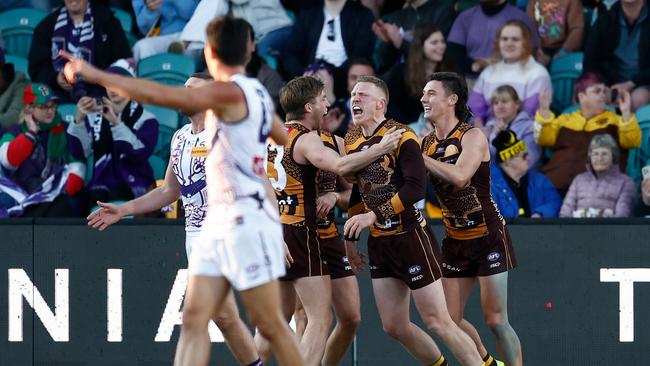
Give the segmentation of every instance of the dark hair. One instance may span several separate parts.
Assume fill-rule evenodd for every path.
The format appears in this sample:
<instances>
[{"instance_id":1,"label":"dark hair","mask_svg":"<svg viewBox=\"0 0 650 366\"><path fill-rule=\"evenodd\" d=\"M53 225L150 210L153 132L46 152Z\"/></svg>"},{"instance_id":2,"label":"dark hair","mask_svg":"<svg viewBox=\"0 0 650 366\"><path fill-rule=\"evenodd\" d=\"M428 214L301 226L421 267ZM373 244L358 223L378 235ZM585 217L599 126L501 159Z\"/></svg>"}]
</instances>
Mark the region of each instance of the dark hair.
<instances>
[{"instance_id":1,"label":"dark hair","mask_svg":"<svg viewBox=\"0 0 650 366\"><path fill-rule=\"evenodd\" d=\"M452 72L436 72L431 77L430 81L437 81L441 82L447 96L454 94L459 98L455 106L455 114L460 122L466 122L473 115L467 105L468 95L468 90L466 82L464 78L456 73Z\"/></svg>"},{"instance_id":2,"label":"dark hair","mask_svg":"<svg viewBox=\"0 0 650 366\"><path fill-rule=\"evenodd\" d=\"M206 80L213 80L213 77L206 71L200 71L202 72L197 72L190 75L190 78L196 78Z\"/></svg>"},{"instance_id":3,"label":"dark hair","mask_svg":"<svg viewBox=\"0 0 650 366\"><path fill-rule=\"evenodd\" d=\"M415 26L413 35L413 39L410 45L406 62L406 69L404 73L404 78L411 96L421 96L423 87L427 82L430 75L426 74L425 64L427 60L424 51L424 43L433 33L440 32L443 36L444 41L444 33L435 25L431 23L422 23ZM435 66L434 72L445 71L452 71L453 69L450 64L447 57L446 51L442 60Z\"/></svg>"},{"instance_id":4,"label":"dark hair","mask_svg":"<svg viewBox=\"0 0 650 366\"><path fill-rule=\"evenodd\" d=\"M386 103L388 103L389 99L389 93L388 88L385 82L381 79L379 77L367 75L362 75L364 76L359 76L357 80L357 83L365 82L370 83L382 90L382 91L385 95L386 99Z\"/></svg>"},{"instance_id":5,"label":"dark hair","mask_svg":"<svg viewBox=\"0 0 650 366\"><path fill-rule=\"evenodd\" d=\"M324 87L324 84L319 80L310 76L300 76L291 80L280 90L279 95L280 103L286 114L287 120L298 120L304 117L305 113L304 105L318 98Z\"/></svg>"},{"instance_id":6,"label":"dark hair","mask_svg":"<svg viewBox=\"0 0 650 366\"><path fill-rule=\"evenodd\" d=\"M207 27L207 42L212 50L220 61L226 65L231 66L245 66L250 56L249 44L252 28L249 23L242 19L229 16L219 16L210 22Z\"/></svg>"},{"instance_id":7,"label":"dark hair","mask_svg":"<svg viewBox=\"0 0 650 366\"><path fill-rule=\"evenodd\" d=\"M364 57L355 57L350 60L348 64L348 69L355 65L362 65L370 67L375 71L375 67L373 63L368 59Z\"/></svg>"}]
</instances>

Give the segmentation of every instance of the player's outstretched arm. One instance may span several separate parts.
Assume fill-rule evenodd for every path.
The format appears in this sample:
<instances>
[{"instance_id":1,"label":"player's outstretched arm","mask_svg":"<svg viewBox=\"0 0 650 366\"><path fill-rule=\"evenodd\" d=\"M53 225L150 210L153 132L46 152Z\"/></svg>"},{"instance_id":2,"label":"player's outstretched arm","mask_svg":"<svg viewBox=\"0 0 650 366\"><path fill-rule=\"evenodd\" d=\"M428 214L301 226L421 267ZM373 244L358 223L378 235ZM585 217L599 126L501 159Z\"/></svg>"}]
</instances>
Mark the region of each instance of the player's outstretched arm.
<instances>
[{"instance_id":1,"label":"player's outstretched arm","mask_svg":"<svg viewBox=\"0 0 650 366\"><path fill-rule=\"evenodd\" d=\"M69 60L64 69L64 73L68 82L75 83L78 77L89 83L95 83L114 90L121 95L144 104L150 104L180 110L189 115L207 110L218 110L225 106L243 101L244 97L241 89L232 83L213 81L197 88L173 87L143 79L127 77L105 72L94 67L82 59L74 57L68 52L60 51L60 55Z\"/></svg>"},{"instance_id":2,"label":"player's outstretched arm","mask_svg":"<svg viewBox=\"0 0 650 366\"><path fill-rule=\"evenodd\" d=\"M88 225L101 231L105 230L107 227L117 222L125 216L142 214L156 210L172 203L178 199L180 195L180 186L172 171L171 164L168 164L163 184L142 196L119 205L111 204L97 201L100 208L93 212L87 217Z\"/></svg>"},{"instance_id":3,"label":"player's outstretched arm","mask_svg":"<svg viewBox=\"0 0 650 366\"><path fill-rule=\"evenodd\" d=\"M427 171L435 177L459 188L464 188L469 184L471 179L478 169L486 154L489 154L487 140L484 134L478 129L474 128L467 132L462 140L462 150L455 164L443 163L423 154L424 163Z\"/></svg>"}]
</instances>

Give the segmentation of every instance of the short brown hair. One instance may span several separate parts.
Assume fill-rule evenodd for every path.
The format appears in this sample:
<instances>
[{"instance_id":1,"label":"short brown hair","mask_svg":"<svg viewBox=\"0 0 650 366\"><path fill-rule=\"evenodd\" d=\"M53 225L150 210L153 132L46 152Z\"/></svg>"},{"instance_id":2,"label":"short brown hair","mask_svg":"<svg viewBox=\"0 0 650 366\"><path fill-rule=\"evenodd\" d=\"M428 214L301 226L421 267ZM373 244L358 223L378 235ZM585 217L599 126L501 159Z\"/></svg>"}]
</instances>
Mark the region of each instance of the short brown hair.
<instances>
[{"instance_id":1,"label":"short brown hair","mask_svg":"<svg viewBox=\"0 0 650 366\"><path fill-rule=\"evenodd\" d=\"M279 95L280 104L285 112L287 120L298 120L304 117L305 113L304 107L306 103L313 101L319 96L324 88L322 81L310 76L300 76L291 80L280 90Z\"/></svg>"},{"instance_id":2,"label":"short brown hair","mask_svg":"<svg viewBox=\"0 0 650 366\"><path fill-rule=\"evenodd\" d=\"M219 16L214 19L208 24L206 32L207 34L207 42L220 61L226 65L231 66L239 66L246 65L250 57L249 43L251 36L252 28L248 22L242 19L229 16Z\"/></svg>"},{"instance_id":3,"label":"short brown hair","mask_svg":"<svg viewBox=\"0 0 650 366\"><path fill-rule=\"evenodd\" d=\"M533 53L532 36L531 30L526 23L520 20L516 19L511 19L502 24L497 31L493 46L493 62L495 63L502 60L499 44L502 31L507 27L512 26L518 27L521 31L522 35L523 51L521 63L525 64Z\"/></svg>"},{"instance_id":4,"label":"short brown hair","mask_svg":"<svg viewBox=\"0 0 650 366\"><path fill-rule=\"evenodd\" d=\"M387 85L383 80L378 77L374 76L366 75L362 75L364 76L359 76L357 80L357 83L365 82L370 83L381 89L384 94L386 99L386 103L388 103L389 99L389 93Z\"/></svg>"}]
</instances>

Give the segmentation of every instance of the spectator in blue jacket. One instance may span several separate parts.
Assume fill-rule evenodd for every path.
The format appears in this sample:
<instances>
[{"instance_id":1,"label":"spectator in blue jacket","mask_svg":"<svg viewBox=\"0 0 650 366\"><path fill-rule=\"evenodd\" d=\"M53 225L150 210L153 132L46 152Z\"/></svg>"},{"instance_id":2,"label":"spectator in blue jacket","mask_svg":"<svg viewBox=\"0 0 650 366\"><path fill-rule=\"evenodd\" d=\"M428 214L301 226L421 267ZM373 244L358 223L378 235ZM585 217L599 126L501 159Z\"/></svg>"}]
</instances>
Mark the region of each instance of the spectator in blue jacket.
<instances>
[{"instance_id":1,"label":"spectator in blue jacket","mask_svg":"<svg viewBox=\"0 0 650 366\"><path fill-rule=\"evenodd\" d=\"M504 218L521 217L539 218L544 217L557 217L562 201L561 197L548 179L542 174L535 171L529 171L528 154L528 148L523 140L519 140L512 130L506 129L499 133L491 143L497 149L496 164L491 164L491 185L492 197Z\"/></svg>"}]
</instances>

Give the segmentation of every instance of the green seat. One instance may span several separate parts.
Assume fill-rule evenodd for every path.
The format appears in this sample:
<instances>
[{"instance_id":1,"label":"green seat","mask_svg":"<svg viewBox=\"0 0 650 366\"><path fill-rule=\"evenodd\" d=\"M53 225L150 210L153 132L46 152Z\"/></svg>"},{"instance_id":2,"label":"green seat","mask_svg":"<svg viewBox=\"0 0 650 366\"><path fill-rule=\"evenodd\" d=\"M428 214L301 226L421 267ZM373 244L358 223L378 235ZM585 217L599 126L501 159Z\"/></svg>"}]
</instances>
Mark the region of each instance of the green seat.
<instances>
[{"instance_id":1,"label":"green seat","mask_svg":"<svg viewBox=\"0 0 650 366\"><path fill-rule=\"evenodd\" d=\"M18 72L22 72L27 78L29 78L28 69L28 62L27 58L19 56L13 55L6 55L5 57L6 63L10 63L14 65L14 69Z\"/></svg>"},{"instance_id":2,"label":"green seat","mask_svg":"<svg viewBox=\"0 0 650 366\"><path fill-rule=\"evenodd\" d=\"M152 155L148 160L150 165L152 168L154 176L154 180L164 179L167 167L167 163L164 159L159 156L155 155Z\"/></svg>"},{"instance_id":3,"label":"green seat","mask_svg":"<svg viewBox=\"0 0 650 366\"><path fill-rule=\"evenodd\" d=\"M39 10L27 8L20 8L10 10L0 13L0 34L4 41L4 48L6 53L9 54L26 58L28 57L34 29L47 15L47 13Z\"/></svg>"},{"instance_id":4,"label":"green seat","mask_svg":"<svg viewBox=\"0 0 650 366\"><path fill-rule=\"evenodd\" d=\"M557 112L562 111L572 104L574 81L582 74L583 66L583 52L570 53L553 61L550 68L550 74L552 82L553 94L553 100L551 105L551 109Z\"/></svg>"},{"instance_id":5,"label":"green seat","mask_svg":"<svg viewBox=\"0 0 650 366\"><path fill-rule=\"evenodd\" d=\"M190 75L196 71L195 61L190 57L172 53L161 53L143 59L138 62L137 69L137 76L143 78L153 80L170 85L183 85Z\"/></svg>"},{"instance_id":6,"label":"green seat","mask_svg":"<svg viewBox=\"0 0 650 366\"><path fill-rule=\"evenodd\" d=\"M178 127L179 123L179 113L172 109L150 105L145 105L144 108L147 111L153 114L156 118L158 120L159 126L164 126L175 131Z\"/></svg>"},{"instance_id":7,"label":"green seat","mask_svg":"<svg viewBox=\"0 0 650 366\"><path fill-rule=\"evenodd\" d=\"M57 111L62 119L68 123L73 123L75 122L76 114L76 108L77 108L76 104L72 103L67 103L65 104L61 104L57 106Z\"/></svg>"},{"instance_id":8,"label":"green seat","mask_svg":"<svg viewBox=\"0 0 650 366\"><path fill-rule=\"evenodd\" d=\"M650 105L647 105L634 112L642 132L641 147L634 149L630 149L626 169L626 174L633 178L636 184L640 183L643 178L641 173L641 169L643 166L650 165Z\"/></svg>"},{"instance_id":9,"label":"green seat","mask_svg":"<svg viewBox=\"0 0 650 366\"><path fill-rule=\"evenodd\" d=\"M154 149L154 155L158 156L164 160L168 160L170 153L170 146L172 137L176 130L175 129L171 129L163 125L159 126L158 138L156 146Z\"/></svg>"},{"instance_id":10,"label":"green seat","mask_svg":"<svg viewBox=\"0 0 650 366\"><path fill-rule=\"evenodd\" d=\"M137 36L132 33L133 20L131 14L124 10L115 7L111 7L111 10L120 23L125 33L127 39L129 44L131 48L138 40Z\"/></svg>"}]
</instances>

